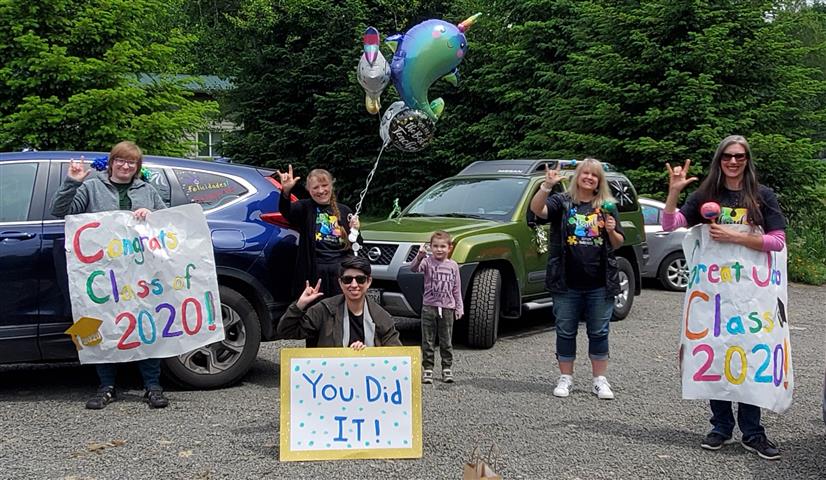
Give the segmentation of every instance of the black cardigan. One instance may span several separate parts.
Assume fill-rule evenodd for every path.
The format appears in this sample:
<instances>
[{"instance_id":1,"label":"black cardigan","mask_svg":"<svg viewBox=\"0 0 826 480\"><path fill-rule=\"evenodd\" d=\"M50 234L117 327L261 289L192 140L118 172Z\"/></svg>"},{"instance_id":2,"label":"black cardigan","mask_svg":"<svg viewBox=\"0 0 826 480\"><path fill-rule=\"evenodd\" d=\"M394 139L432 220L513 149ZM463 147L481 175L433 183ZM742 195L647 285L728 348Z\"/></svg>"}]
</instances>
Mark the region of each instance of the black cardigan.
<instances>
[{"instance_id":1,"label":"black cardigan","mask_svg":"<svg viewBox=\"0 0 826 480\"><path fill-rule=\"evenodd\" d=\"M292 285L292 294L296 299L303 292L306 280L314 285L317 279L316 257L314 236L316 215L316 208L322 207L311 199L304 199L293 202L282 193L279 197L279 211L300 234L296 264ZM347 220L352 212L349 207L341 203L337 203L340 214L339 224L345 229L347 235L349 235L349 221ZM352 250L348 250L345 254L352 254ZM357 241L361 242L361 236Z\"/></svg>"}]
</instances>

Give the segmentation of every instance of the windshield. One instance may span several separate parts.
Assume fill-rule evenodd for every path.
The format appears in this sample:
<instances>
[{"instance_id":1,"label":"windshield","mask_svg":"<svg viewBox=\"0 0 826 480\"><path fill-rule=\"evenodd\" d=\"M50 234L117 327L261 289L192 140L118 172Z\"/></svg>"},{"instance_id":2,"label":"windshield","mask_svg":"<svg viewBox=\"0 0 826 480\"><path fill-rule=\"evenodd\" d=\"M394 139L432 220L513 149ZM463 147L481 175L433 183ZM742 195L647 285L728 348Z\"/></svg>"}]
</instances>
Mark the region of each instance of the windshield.
<instances>
[{"instance_id":1,"label":"windshield","mask_svg":"<svg viewBox=\"0 0 826 480\"><path fill-rule=\"evenodd\" d=\"M458 178L444 181L439 183L417 200L404 212L404 216L439 216L481 218L500 221L509 221L519 201L524 192L529 180L525 178L467 179Z\"/></svg>"}]
</instances>

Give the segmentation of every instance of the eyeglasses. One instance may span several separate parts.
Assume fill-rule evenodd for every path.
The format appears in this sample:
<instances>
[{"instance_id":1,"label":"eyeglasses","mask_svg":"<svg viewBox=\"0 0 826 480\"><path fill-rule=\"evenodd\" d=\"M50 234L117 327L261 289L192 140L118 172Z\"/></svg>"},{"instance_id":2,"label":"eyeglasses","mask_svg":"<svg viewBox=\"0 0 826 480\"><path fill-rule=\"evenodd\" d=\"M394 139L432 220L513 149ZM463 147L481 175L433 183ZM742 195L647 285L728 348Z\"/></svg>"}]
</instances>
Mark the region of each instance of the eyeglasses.
<instances>
[{"instance_id":1,"label":"eyeglasses","mask_svg":"<svg viewBox=\"0 0 826 480\"><path fill-rule=\"evenodd\" d=\"M119 166L128 165L129 167L133 167L137 165L137 161L124 159L122 158L115 158L113 161L114 164Z\"/></svg>"},{"instance_id":2,"label":"eyeglasses","mask_svg":"<svg viewBox=\"0 0 826 480\"><path fill-rule=\"evenodd\" d=\"M728 153L723 153L720 160L724 162L733 160L737 163L745 162L748 157L745 153L736 153L732 154Z\"/></svg>"},{"instance_id":3,"label":"eyeglasses","mask_svg":"<svg viewBox=\"0 0 826 480\"><path fill-rule=\"evenodd\" d=\"M367 282L369 276L363 275L354 275L356 276L349 275L345 275L340 277L340 281L345 285L350 285L354 279L358 285L362 285Z\"/></svg>"}]
</instances>

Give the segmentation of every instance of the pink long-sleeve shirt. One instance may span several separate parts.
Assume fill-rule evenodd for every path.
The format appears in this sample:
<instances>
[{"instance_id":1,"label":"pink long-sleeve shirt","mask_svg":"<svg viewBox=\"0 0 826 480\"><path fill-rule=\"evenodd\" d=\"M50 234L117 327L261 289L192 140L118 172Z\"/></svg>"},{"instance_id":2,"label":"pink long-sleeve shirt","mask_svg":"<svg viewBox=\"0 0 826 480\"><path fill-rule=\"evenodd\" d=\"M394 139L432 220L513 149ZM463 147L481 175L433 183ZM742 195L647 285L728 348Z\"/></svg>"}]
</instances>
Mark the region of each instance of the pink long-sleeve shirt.
<instances>
[{"instance_id":1,"label":"pink long-sleeve shirt","mask_svg":"<svg viewBox=\"0 0 826 480\"><path fill-rule=\"evenodd\" d=\"M450 258L440 261L431 256L423 258L417 257L411 265L411 272L424 272L424 282L423 305L453 309L458 312L464 311L461 289L461 282L458 264Z\"/></svg>"},{"instance_id":2,"label":"pink long-sleeve shirt","mask_svg":"<svg viewBox=\"0 0 826 480\"><path fill-rule=\"evenodd\" d=\"M785 232L782 230L773 230L762 235L762 251L779 251L783 249L785 245ZM680 212L669 213L662 211L662 228L666 231L671 231L681 227L687 226L687 221L684 215Z\"/></svg>"}]
</instances>

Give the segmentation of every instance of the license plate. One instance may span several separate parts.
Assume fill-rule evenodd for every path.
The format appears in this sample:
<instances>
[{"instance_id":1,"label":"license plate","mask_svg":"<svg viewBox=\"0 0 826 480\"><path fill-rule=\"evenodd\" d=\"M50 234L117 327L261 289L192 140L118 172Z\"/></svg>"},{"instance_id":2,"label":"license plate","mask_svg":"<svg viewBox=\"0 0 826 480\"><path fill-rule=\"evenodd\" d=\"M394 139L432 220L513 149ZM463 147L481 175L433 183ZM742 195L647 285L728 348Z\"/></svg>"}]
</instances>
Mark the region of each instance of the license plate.
<instances>
[{"instance_id":1,"label":"license plate","mask_svg":"<svg viewBox=\"0 0 826 480\"><path fill-rule=\"evenodd\" d=\"M381 293L382 293L381 289L370 288L367 292L367 298L378 304L381 304Z\"/></svg>"}]
</instances>

